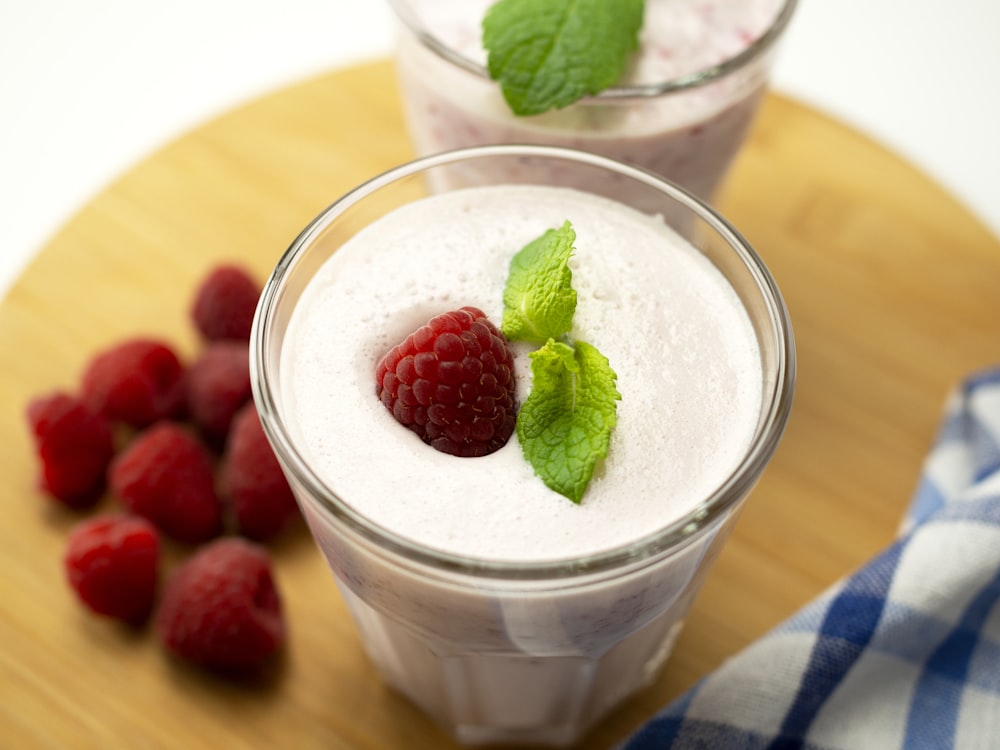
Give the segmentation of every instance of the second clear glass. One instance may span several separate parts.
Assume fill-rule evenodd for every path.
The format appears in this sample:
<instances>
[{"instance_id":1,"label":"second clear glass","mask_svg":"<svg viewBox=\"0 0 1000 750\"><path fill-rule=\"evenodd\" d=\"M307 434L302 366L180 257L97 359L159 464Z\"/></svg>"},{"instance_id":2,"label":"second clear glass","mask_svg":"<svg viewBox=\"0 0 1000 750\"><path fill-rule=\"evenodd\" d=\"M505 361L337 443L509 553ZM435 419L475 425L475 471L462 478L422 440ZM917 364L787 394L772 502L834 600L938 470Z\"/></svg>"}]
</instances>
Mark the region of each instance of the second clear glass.
<instances>
[{"instance_id":1,"label":"second clear glass","mask_svg":"<svg viewBox=\"0 0 1000 750\"><path fill-rule=\"evenodd\" d=\"M797 0L744 0L730 4L697 0L646 0L647 18L664 16L677 22L667 33L658 28L644 33L640 55L671 60L668 68L686 71L670 78L614 87L560 110L529 117L514 117L483 64L477 22L488 1L388 0L399 22L396 63L408 129L418 156L471 146L501 143L525 143L571 147L641 166L711 201L746 138L765 93L777 47L793 15ZM512 164L509 181L523 181L523 174ZM462 177L467 184L476 184L476 174L467 169ZM718 56L705 47L719 44ZM742 27L755 27L753 39Z\"/></svg>"}]
</instances>

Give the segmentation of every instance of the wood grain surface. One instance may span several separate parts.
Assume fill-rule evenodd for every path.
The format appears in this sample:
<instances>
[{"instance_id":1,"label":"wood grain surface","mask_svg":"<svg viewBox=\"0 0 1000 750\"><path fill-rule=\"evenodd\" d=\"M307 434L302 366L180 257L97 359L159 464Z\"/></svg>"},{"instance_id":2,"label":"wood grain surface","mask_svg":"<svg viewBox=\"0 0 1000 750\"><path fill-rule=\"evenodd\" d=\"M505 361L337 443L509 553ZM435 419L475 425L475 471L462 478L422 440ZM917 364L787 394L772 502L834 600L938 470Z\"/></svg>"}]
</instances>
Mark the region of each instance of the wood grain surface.
<instances>
[{"instance_id":1,"label":"wood grain surface","mask_svg":"<svg viewBox=\"0 0 1000 750\"><path fill-rule=\"evenodd\" d=\"M326 567L304 530L280 541L272 550L290 627L289 647L274 672L249 686L212 678L166 658L149 630L130 631L84 613L64 583L60 561L67 532L81 517L46 500L35 490L35 465L22 410L30 397L56 388L73 389L91 353L128 335L153 334L169 339L188 357L197 349L186 311L194 284L215 262L240 259L263 278L296 234L320 210L353 185L410 157L391 64L379 61L317 78L261 98L179 138L109 185L51 238L0 305L0 477L0 748L42 748L449 748L451 740L381 682L365 658ZM870 557L890 540L913 491L948 392L965 374L1000 360L1000 243L928 178L885 149L813 110L771 94L719 202L722 210L762 254L786 296L800 352L798 391L787 435L711 574L662 679L599 726L580 747L607 748L709 671ZM180 547L168 548L168 569L187 553Z\"/></svg>"}]
</instances>

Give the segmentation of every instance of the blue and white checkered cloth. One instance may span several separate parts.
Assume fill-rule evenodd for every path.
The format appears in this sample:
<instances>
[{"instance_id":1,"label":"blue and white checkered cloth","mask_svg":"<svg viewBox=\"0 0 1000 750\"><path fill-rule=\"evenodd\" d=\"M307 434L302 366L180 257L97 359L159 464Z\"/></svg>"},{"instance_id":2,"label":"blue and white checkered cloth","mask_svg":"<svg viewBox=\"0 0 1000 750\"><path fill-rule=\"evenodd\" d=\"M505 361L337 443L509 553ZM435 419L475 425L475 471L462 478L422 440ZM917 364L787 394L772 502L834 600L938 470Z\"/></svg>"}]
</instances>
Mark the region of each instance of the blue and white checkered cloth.
<instances>
[{"instance_id":1,"label":"blue and white checkered cloth","mask_svg":"<svg viewBox=\"0 0 1000 750\"><path fill-rule=\"evenodd\" d=\"M952 748L992 750L1000 748L1000 369L970 377L950 399L942 426L897 541L851 576L837 584L795 616L741 652L653 718L623 745L626 750L707 748L729 750L839 750Z\"/></svg>"}]
</instances>

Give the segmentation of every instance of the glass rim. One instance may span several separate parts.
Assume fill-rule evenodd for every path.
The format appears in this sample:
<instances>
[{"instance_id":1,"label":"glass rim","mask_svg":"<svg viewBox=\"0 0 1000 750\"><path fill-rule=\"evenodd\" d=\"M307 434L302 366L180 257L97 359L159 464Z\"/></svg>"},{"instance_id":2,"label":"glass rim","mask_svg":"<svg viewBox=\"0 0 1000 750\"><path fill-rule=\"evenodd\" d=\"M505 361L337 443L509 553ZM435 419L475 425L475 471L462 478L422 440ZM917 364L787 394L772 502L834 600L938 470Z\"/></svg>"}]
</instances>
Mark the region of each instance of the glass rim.
<instances>
[{"instance_id":1,"label":"glass rim","mask_svg":"<svg viewBox=\"0 0 1000 750\"><path fill-rule=\"evenodd\" d=\"M790 317L777 285L761 258L736 229L705 202L684 189L647 170L584 151L564 147L502 144L462 148L422 157L386 170L348 191L317 215L297 236L279 260L265 284L254 319L251 335L250 362L252 389L264 429L283 466L292 473L296 483L310 493L329 514L374 545L416 563L447 573L483 578L538 581L581 577L615 570L648 561L695 538L747 494L757 480L776 449L788 421L795 384L796 357ZM737 255L752 277L766 306L777 362L775 382L764 395L758 427L741 460L715 490L677 521L626 544L584 556L528 561L510 561L468 557L443 551L400 535L370 520L341 499L311 468L297 448L277 406L276 375L272 374L267 364L274 334L274 315L286 281L315 239L345 211L385 186L439 166L495 156L550 158L568 160L615 172L660 190L705 221Z\"/></svg>"},{"instance_id":2,"label":"glass rim","mask_svg":"<svg viewBox=\"0 0 1000 750\"><path fill-rule=\"evenodd\" d=\"M595 95L583 98L582 103L619 99L652 98L702 87L723 78L747 65L770 50L780 38L793 17L798 0L780 0L781 6L768 28L748 46L735 55L715 64L662 82L609 87ZM486 81L493 81L485 67L454 50L426 28L412 11L408 0L387 0L395 15L422 44L444 60Z\"/></svg>"}]
</instances>

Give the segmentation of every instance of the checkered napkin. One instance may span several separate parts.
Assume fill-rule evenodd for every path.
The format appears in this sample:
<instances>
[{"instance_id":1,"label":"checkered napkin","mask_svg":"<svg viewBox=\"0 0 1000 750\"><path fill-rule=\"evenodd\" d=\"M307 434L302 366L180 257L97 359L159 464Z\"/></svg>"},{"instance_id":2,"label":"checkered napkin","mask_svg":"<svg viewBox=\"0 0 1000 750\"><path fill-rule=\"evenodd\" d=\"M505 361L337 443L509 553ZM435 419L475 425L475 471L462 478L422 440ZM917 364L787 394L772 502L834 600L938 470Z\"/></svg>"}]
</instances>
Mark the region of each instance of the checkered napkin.
<instances>
[{"instance_id":1,"label":"checkered napkin","mask_svg":"<svg viewBox=\"0 0 1000 750\"><path fill-rule=\"evenodd\" d=\"M623 745L626 750L706 748L729 750L854 750L906 748L952 748L993 750L1000 748L1000 369L970 377L950 399L936 445L926 461L918 488L897 541L850 577L837 584L795 616L741 652L653 718Z\"/></svg>"}]
</instances>

